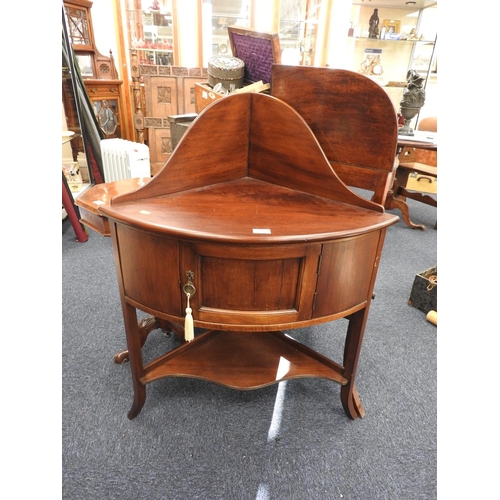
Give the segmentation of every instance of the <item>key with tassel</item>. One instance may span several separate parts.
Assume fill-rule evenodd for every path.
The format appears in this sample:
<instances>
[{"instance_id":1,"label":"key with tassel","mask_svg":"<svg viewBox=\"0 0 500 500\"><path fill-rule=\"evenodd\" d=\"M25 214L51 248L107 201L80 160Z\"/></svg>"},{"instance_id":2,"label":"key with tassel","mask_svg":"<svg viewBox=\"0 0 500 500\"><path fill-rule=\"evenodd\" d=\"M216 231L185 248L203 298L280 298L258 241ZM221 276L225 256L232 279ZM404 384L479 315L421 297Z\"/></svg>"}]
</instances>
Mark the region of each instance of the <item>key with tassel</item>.
<instances>
[{"instance_id":1,"label":"key with tassel","mask_svg":"<svg viewBox=\"0 0 500 500\"><path fill-rule=\"evenodd\" d=\"M184 330L184 337L187 342L191 342L194 338L194 323L192 314L192 310L190 306L190 298L196 293L196 289L192 281L194 278L194 273L191 271L187 271L186 274L188 281L183 287L183 290L187 297L187 306L185 312L186 312Z\"/></svg>"}]
</instances>

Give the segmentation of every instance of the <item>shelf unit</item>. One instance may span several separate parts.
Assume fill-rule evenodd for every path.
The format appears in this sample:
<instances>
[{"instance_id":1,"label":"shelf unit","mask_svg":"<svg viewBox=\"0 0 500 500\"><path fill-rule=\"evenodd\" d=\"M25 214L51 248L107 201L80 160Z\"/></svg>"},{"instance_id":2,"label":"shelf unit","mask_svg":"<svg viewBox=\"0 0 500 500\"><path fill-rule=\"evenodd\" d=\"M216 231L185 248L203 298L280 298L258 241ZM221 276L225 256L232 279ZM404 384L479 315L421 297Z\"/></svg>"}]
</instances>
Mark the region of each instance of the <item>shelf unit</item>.
<instances>
[{"instance_id":1,"label":"shelf unit","mask_svg":"<svg viewBox=\"0 0 500 500\"><path fill-rule=\"evenodd\" d=\"M367 76L385 88L396 108L399 107L399 102L406 83L406 75L409 69L415 69L428 81L433 74L433 69L436 40L386 40L363 38L351 38L348 44L352 57L352 69Z\"/></svg>"},{"instance_id":2,"label":"shelf unit","mask_svg":"<svg viewBox=\"0 0 500 500\"><path fill-rule=\"evenodd\" d=\"M363 74L381 85L389 95L396 109L398 109L402 94L407 82L407 72L411 69L416 70L425 79L425 85L429 99L433 89L437 82L437 9L435 5L413 12L408 9L385 8L374 3L367 6L353 6L352 15L352 29L348 30L347 49L351 63L350 69ZM380 30L383 26L393 26L394 32L386 35L385 39L375 38L368 38L369 17L378 9L379 25Z\"/></svg>"},{"instance_id":3,"label":"shelf unit","mask_svg":"<svg viewBox=\"0 0 500 500\"><path fill-rule=\"evenodd\" d=\"M299 58L297 62L301 65L311 65L314 51L314 43L316 31L316 26L302 20L290 20L282 19L280 22L280 30L279 34L281 47L282 51L293 49L298 50L299 54Z\"/></svg>"}]
</instances>

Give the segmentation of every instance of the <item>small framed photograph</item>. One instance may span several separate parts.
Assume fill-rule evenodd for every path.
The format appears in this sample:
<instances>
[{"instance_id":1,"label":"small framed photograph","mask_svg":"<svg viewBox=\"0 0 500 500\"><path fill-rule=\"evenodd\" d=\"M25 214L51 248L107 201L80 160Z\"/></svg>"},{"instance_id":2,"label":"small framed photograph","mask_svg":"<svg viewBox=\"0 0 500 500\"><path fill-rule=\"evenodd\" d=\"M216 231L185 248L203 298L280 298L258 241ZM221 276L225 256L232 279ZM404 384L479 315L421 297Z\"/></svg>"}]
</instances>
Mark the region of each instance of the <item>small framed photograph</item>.
<instances>
[{"instance_id":1,"label":"small framed photograph","mask_svg":"<svg viewBox=\"0 0 500 500\"><path fill-rule=\"evenodd\" d=\"M400 32L401 25L401 21L399 20L392 20L384 19L382 26L387 28L386 29L386 33L399 34Z\"/></svg>"}]
</instances>

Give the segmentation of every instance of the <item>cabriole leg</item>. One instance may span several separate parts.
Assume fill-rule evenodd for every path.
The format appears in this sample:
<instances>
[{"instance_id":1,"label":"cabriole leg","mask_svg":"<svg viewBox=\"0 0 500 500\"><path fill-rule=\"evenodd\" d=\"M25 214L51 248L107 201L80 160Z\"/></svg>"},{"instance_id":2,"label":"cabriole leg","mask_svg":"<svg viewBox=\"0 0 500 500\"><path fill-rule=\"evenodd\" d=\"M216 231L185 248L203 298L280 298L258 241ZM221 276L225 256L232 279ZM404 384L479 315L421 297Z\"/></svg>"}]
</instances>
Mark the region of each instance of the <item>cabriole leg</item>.
<instances>
[{"instance_id":1,"label":"cabriole leg","mask_svg":"<svg viewBox=\"0 0 500 500\"><path fill-rule=\"evenodd\" d=\"M349 323L344 350L344 365L345 371L344 376L348 379L348 383L341 387L341 402L346 413L350 418L355 419L359 417L363 418L365 414L364 408L362 406L355 384L355 376L361 348L362 341L369 309L365 308L355 313L349 317Z\"/></svg>"},{"instance_id":2,"label":"cabriole leg","mask_svg":"<svg viewBox=\"0 0 500 500\"><path fill-rule=\"evenodd\" d=\"M141 329L137 321L136 309L123 301L122 306L124 317L125 326L129 359L134 391L134 401L127 418L132 419L138 415L144 405L146 397L146 389L144 384L140 380L144 373L142 354L142 347L145 334ZM146 330L150 331L156 322L152 321L147 326Z\"/></svg>"}]
</instances>

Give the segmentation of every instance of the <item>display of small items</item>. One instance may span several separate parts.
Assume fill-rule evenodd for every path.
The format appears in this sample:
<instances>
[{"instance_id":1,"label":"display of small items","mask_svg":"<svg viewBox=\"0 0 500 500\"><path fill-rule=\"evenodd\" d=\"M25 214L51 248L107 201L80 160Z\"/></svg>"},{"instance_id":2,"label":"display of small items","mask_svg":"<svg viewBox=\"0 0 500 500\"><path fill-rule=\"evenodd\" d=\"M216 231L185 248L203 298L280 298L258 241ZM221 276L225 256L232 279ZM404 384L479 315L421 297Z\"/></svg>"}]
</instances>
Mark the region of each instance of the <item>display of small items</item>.
<instances>
[{"instance_id":1,"label":"display of small items","mask_svg":"<svg viewBox=\"0 0 500 500\"><path fill-rule=\"evenodd\" d=\"M383 39L398 40L424 40L424 34L418 35L415 28L412 28L409 34L403 33L398 33L399 29L396 30L394 26L386 26L387 20L385 20L381 30L379 27L380 21L377 8L375 8L369 20L369 25L368 38L373 39L378 39L385 40ZM349 36L352 36L351 30L349 30ZM396 21L398 27L400 22L401 21Z\"/></svg>"},{"instance_id":2,"label":"display of small items","mask_svg":"<svg viewBox=\"0 0 500 500\"><path fill-rule=\"evenodd\" d=\"M83 183L81 174L79 170L79 166L77 162L68 162L62 164L62 170L66 180L71 192L79 192L82 187Z\"/></svg>"},{"instance_id":3,"label":"display of small items","mask_svg":"<svg viewBox=\"0 0 500 500\"><path fill-rule=\"evenodd\" d=\"M361 64L360 73L364 75L371 76L381 76L383 73L383 69L381 61L382 49L365 49L365 58Z\"/></svg>"}]
</instances>

